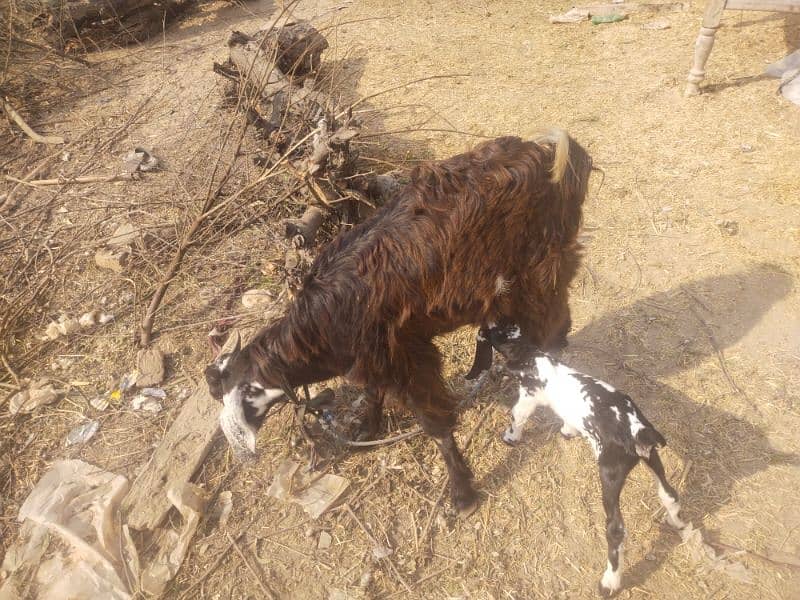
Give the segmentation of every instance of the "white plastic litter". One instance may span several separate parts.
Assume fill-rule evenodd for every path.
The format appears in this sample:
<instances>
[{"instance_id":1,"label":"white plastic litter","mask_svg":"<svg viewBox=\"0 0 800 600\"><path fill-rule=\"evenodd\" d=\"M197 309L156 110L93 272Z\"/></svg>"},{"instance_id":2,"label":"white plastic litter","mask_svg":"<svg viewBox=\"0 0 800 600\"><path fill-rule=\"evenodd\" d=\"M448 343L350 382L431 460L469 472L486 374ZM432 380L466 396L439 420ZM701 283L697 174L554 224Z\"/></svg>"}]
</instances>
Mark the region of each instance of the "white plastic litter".
<instances>
[{"instance_id":1,"label":"white plastic litter","mask_svg":"<svg viewBox=\"0 0 800 600\"><path fill-rule=\"evenodd\" d=\"M18 519L23 522L20 533L20 542L8 550L2 569L10 573L0 592L0 597L14 598L14 592L30 585L30 597L40 600L62 600L66 598L100 598L112 600L128 600L134 591L132 583L138 580L136 549L120 524L119 505L129 486L125 477L111 473L79 460L56 461L34 488L20 509ZM52 539L60 540L49 559L41 561Z\"/></svg>"}]
</instances>

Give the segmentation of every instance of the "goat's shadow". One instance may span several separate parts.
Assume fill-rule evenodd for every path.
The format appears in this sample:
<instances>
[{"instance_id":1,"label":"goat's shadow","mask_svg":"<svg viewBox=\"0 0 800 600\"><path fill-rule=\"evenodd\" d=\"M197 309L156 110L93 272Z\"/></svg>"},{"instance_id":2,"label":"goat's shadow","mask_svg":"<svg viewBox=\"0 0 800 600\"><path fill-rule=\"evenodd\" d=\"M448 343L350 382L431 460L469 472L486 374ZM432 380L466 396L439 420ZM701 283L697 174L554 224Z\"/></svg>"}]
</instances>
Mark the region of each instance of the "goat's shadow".
<instances>
[{"instance_id":1,"label":"goat's shadow","mask_svg":"<svg viewBox=\"0 0 800 600\"><path fill-rule=\"evenodd\" d=\"M684 392L655 380L689 369L716 353L705 327L710 327L717 348L724 350L743 338L772 306L790 292L793 282L789 275L769 265L762 264L741 272L705 278L670 291L652 295L591 322L569 338L570 346L561 359L578 369L605 378L631 394L637 403L665 436L673 451L692 463L679 490L685 518L697 524L707 514L716 512L728 502L735 483L776 464L800 465L800 456L776 451L760 428L735 414L689 397ZM656 561L644 560L626 567L626 587L643 583L661 564L666 554L662 549L678 543L679 536L663 527L653 549ZM482 479L478 487L491 492L503 488L514 475L502 459ZM526 447L520 467L535 459L538 444L534 437L543 429L532 427L528 433ZM618 372L607 373L609 363L616 364ZM716 318L720 319L714 326L708 323Z\"/></svg>"}]
</instances>

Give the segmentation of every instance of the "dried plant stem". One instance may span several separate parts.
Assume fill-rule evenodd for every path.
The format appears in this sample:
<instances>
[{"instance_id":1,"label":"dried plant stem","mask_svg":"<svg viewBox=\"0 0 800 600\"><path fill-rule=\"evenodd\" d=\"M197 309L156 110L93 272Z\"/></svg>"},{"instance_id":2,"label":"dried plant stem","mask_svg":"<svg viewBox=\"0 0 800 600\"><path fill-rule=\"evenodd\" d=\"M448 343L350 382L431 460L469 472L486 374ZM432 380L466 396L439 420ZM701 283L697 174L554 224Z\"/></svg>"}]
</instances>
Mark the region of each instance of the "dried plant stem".
<instances>
[{"instance_id":1,"label":"dried plant stem","mask_svg":"<svg viewBox=\"0 0 800 600\"><path fill-rule=\"evenodd\" d=\"M29 138L38 143L56 145L65 143L64 138L59 136L43 136L37 133L28 125L7 100L3 100L3 107L8 116L12 119Z\"/></svg>"},{"instance_id":2,"label":"dried plant stem","mask_svg":"<svg viewBox=\"0 0 800 600\"><path fill-rule=\"evenodd\" d=\"M8 175L4 176L6 180L24 185L35 187L74 184L82 184L121 181L131 179L130 175L115 175L108 176L82 176L70 178L56 178L27 181Z\"/></svg>"},{"instance_id":3,"label":"dried plant stem","mask_svg":"<svg viewBox=\"0 0 800 600\"><path fill-rule=\"evenodd\" d=\"M266 598L271 599L275 598L275 595L268 589L245 556L233 536L228 533L226 534L233 548L256 580L256 581L263 592Z\"/></svg>"}]
</instances>

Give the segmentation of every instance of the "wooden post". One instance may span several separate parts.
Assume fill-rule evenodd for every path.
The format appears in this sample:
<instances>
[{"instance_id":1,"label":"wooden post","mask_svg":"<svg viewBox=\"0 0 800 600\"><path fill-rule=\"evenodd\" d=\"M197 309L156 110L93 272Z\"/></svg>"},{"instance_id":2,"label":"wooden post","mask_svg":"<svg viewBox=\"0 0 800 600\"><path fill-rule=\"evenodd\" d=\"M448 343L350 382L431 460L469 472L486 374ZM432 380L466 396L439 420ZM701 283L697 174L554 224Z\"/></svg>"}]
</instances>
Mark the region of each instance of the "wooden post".
<instances>
[{"instance_id":1,"label":"wooden post","mask_svg":"<svg viewBox=\"0 0 800 600\"><path fill-rule=\"evenodd\" d=\"M720 23L723 11L726 5L726 0L709 0L699 35L695 43L694 60L687 79L687 85L684 96L694 96L700 93L699 85L705 77L705 66L713 46L715 35Z\"/></svg>"}]
</instances>

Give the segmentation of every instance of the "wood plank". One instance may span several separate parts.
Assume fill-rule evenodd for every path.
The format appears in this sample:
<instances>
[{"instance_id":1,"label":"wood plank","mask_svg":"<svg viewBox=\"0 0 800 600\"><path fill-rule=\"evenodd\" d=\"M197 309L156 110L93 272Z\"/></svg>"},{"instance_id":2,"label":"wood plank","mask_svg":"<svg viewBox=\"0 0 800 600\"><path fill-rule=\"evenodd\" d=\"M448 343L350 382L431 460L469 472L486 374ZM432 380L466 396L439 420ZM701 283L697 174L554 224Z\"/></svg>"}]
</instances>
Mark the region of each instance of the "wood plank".
<instances>
[{"instance_id":1,"label":"wood plank","mask_svg":"<svg viewBox=\"0 0 800 600\"><path fill-rule=\"evenodd\" d=\"M153 530L161 524L172 505L165 493L170 487L188 482L207 455L219 428L218 420L222 405L211 397L204 381L193 395L186 400L180 412L150 460L136 478L122 504L123 513L129 526L138 530Z\"/></svg>"},{"instance_id":2,"label":"wood plank","mask_svg":"<svg viewBox=\"0 0 800 600\"><path fill-rule=\"evenodd\" d=\"M172 502L167 498L167 490L174 486L181 486L189 481L206 457L219 429L219 414L223 405L210 395L204 379L195 392L186 400L177 417L150 459L139 473L122 503L122 511L128 525L136 530L153 530L161 524L172 506ZM222 351L229 350L237 333L233 329Z\"/></svg>"},{"instance_id":3,"label":"wood plank","mask_svg":"<svg viewBox=\"0 0 800 600\"><path fill-rule=\"evenodd\" d=\"M726 7L729 10L771 11L776 12L783 12L800 13L800 0L728 0Z\"/></svg>"}]
</instances>

